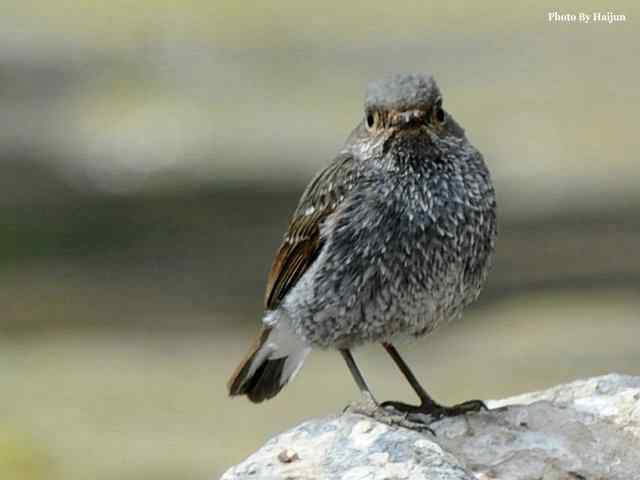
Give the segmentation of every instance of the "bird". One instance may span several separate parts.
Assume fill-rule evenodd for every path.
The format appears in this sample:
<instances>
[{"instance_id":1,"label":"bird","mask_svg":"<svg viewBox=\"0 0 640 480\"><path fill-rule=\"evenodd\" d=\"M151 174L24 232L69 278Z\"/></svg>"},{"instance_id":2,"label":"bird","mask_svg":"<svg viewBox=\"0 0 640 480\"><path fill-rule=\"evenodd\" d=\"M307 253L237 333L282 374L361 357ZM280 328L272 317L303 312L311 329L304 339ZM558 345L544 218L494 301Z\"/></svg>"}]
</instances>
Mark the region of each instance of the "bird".
<instances>
[{"instance_id":1,"label":"bird","mask_svg":"<svg viewBox=\"0 0 640 480\"><path fill-rule=\"evenodd\" d=\"M399 339L421 337L434 331L439 325L461 316L464 309L477 299L493 263L497 233L496 196L489 170L481 153L468 140L464 130L444 107L442 94L431 73L392 74L367 83L363 116L333 160L316 174L305 189L294 212L268 275L261 331L227 383L230 396L244 395L255 404L274 397L298 372L312 349L339 350L359 390L379 405L407 414L420 413L436 418L458 415L487 408L482 400L472 400L452 406L441 405L427 393L394 345ZM391 400L378 404L352 354L353 349L367 343L381 344L420 399L418 406Z\"/></svg>"}]
</instances>

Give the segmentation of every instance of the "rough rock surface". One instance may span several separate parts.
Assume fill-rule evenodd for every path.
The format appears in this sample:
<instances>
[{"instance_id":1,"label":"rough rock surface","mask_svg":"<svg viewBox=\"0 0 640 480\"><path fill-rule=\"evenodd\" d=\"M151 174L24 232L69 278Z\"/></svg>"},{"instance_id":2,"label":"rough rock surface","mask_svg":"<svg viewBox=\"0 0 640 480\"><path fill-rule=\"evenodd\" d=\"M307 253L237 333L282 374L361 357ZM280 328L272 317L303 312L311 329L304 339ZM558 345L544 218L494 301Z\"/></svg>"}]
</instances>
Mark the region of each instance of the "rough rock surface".
<instances>
[{"instance_id":1,"label":"rough rock surface","mask_svg":"<svg viewBox=\"0 0 640 480\"><path fill-rule=\"evenodd\" d=\"M627 480L640 479L640 377L611 374L488 403L492 411L442 420L431 425L437 436L400 427L392 427L361 415L350 413L306 422L274 438L248 459L224 473L223 480L258 479L295 479L300 480L323 479L359 480L406 479L461 480Z\"/></svg>"}]
</instances>

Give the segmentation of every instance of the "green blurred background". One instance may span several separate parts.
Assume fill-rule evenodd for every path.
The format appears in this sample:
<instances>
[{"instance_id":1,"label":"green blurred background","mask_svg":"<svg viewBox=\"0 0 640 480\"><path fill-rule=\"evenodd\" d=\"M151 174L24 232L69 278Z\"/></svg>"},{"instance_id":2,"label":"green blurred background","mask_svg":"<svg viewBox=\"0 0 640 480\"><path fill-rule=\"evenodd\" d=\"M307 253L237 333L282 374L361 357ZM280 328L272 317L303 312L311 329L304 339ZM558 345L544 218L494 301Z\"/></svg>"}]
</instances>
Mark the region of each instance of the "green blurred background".
<instances>
[{"instance_id":1,"label":"green blurred background","mask_svg":"<svg viewBox=\"0 0 640 480\"><path fill-rule=\"evenodd\" d=\"M602 2L549 2L405 3L371 0L359 6L333 0L310 5L292 0L255 4L227 0L147 1L119 0L104 2L4 0L0 9L0 465L1 479L214 479L273 435L311 416L334 413L359 396L340 357L332 352L313 353L298 378L276 399L259 406L226 397L225 382L257 330L267 269L299 194L311 175L334 155L360 116L365 81L389 72L431 70L445 93L445 103L490 163L499 197L500 229L497 263L481 300L462 320L402 350L435 397L449 403L474 397L493 398L612 371L640 374L640 136L638 132L640 57L638 1L620 2L609 10L627 16L625 24L549 24L546 14L601 11ZM374 346L355 352L379 398L411 399L411 394L380 347Z\"/></svg>"}]
</instances>

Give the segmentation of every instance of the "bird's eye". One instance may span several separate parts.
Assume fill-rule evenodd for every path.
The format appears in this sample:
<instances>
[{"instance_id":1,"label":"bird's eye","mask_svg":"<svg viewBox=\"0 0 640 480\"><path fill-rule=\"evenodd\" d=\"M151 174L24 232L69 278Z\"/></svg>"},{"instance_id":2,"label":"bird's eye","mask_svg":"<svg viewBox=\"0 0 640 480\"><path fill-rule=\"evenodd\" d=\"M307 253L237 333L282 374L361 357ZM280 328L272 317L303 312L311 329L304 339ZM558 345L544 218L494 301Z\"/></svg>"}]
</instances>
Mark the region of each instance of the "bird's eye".
<instances>
[{"instance_id":1,"label":"bird's eye","mask_svg":"<svg viewBox=\"0 0 640 480\"><path fill-rule=\"evenodd\" d=\"M446 115L442 107L442 101L443 100L439 99L438 100L435 107L433 115L437 123L443 123L445 120Z\"/></svg>"},{"instance_id":2,"label":"bird's eye","mask_svg":"<svg viewBox=\"0 0 640 480\"><path fill-rule=\"evenodd\" d=\"M377 122L377 114L374 112L367 112L366 117L366 125L368 129L373 129L375 126Z\"/></svg>"}]
</instances>

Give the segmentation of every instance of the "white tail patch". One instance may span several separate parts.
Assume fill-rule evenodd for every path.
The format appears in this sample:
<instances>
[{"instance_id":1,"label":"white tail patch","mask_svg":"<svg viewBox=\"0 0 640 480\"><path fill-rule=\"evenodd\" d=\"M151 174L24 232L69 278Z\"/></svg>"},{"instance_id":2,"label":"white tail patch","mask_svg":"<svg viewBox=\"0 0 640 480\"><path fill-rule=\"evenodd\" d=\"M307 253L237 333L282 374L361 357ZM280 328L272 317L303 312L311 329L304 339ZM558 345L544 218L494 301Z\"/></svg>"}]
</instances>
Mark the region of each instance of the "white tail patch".
<instances>
[{"instance_id":1,"label":"white tail patch","mask_svg":"<svg viewBox=\"0 0 640 480\"><path fill-rule=\"evenodd\" d=\"M288 319L283 315L278 315L277 321L274 317L276 312L272 312L267 322L272 329L266 341L256 354L249 371L249 376L253 375L257 369L264 361L274 359L286 358L282 373L278 383L282 386L292 379L300 369L311 349L293 332Z\"/></svg>"}]
</instances>

